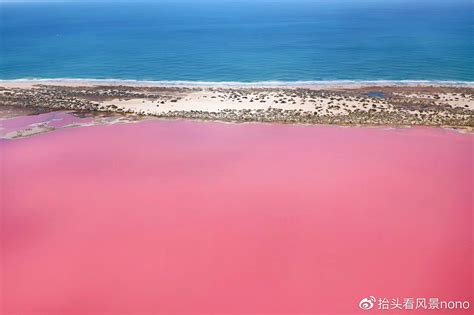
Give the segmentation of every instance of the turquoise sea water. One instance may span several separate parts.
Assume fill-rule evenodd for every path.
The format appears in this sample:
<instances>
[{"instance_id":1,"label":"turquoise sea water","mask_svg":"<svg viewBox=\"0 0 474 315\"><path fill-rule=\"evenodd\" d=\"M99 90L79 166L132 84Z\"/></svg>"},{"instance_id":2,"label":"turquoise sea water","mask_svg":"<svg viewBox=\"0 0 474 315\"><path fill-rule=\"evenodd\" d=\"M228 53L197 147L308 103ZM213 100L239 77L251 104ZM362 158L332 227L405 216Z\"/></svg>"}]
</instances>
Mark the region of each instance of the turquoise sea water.
<instances>
[{"instance_id":1,"label":"turquoise sea water","mask_svg":"<svg viewBox=\"0 0 474 315\"><path fill-rule=\"evenodd\" d=\"M39 78L80 78L170 81L232 81L249 82L272 81L391 80L474 81L473 3L469 0L433 1L427 0L410 1L400 0L293 0L233 0L179 0L175 1L157 1L26 3L0 2L0 79Z\"/></svg>"}]
</instances>

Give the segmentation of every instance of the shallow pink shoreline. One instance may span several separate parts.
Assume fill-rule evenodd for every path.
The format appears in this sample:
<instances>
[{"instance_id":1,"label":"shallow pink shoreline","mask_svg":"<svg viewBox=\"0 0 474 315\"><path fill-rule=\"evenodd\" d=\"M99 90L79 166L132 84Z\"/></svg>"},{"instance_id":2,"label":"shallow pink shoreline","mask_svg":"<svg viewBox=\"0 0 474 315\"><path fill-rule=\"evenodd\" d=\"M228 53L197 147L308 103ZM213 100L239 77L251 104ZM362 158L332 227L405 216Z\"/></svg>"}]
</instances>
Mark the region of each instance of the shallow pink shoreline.
<instances>
[{"instance_id":1,"label":"shallow pink shoreline","mask_svg":"<svg viewBox=\"0 0 474 315\"><path fill-rule=\"evenodd\" d=\"M0 139L5 136L12 132L30 129L35 127L43 125L52 129L63 128L69 125L76 124L83 124L93 123L94 119L89 117L83 118L78 117L68 112L49 112L36 115L22 116L5 119L0 120Z\"/></svg>"},{"instance_id":2,"label":"shallow pink shoreline","mask_svg":"<svg viewBox=\"0 0 474 315\"><path fill-rule=\"evenodd\" d=\"M100 126L64 130L13 141L1 141L3 211L2 250L3 308L5 314L34 313L117 314L221 313L244 314L363 314L358 305L361 298L372 295L379 297L435 297L454 300L472 300L473 266L473 136L439 129L423 128L387 130L377 129L247 124L243 125L178 121L151 121L128 125Z\"/></svg>"}]
</instances>

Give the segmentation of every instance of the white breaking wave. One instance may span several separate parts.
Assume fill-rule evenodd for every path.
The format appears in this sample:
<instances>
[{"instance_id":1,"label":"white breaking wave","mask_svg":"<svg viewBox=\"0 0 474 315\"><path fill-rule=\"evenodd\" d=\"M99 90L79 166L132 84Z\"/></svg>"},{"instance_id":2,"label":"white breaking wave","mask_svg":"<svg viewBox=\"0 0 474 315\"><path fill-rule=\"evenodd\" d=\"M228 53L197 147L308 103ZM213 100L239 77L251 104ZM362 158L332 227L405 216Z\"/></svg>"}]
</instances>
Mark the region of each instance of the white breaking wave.
<instances>
[{"instance_id":1,"label":"white breaking wave","mask_svg":"<svg viewBox=\"0 0 474 315\"><path fill-rule=\"evenodd\" d=\"M250 86L274 87L283 86L361 86L386 86L397 85L414 86L421 85L444 86L453 86L474 87L474 81L415 80L323 80L301 81L260 81L250 82L228 81L196 81L164 80L160 81L146 80L122 79L65 78L64 78L23 78L19 79L0 79L0 82L49 83L64 83L79 84L77 83L92 84L125 85L148 86L201 86L205 87L234 86L238 87Z\"/></svg>"}]
</instances>

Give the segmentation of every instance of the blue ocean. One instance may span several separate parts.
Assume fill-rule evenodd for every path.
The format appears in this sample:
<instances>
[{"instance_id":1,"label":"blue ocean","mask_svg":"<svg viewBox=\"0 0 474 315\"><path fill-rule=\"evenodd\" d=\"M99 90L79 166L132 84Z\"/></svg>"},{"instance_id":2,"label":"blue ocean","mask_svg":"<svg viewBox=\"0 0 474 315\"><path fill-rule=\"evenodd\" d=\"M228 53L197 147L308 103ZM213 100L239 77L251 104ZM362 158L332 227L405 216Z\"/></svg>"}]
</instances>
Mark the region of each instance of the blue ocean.
<instances>
[{"instance_id":1,"label":"blue ocean","mask_svg":"<svg viewBox=\"0 0 474 315\"><path fill-rule=\"evenodd\" d=\"M398 80L409 81L474 81L474 13L472 0L249 0L85 1L44 2L31 0L26 2L0 0L0 79L45 78L123 79L128 80L220 82L249 82L278 81L282 82L347 80L352 81Z\"/></svg>"}]
</instances>

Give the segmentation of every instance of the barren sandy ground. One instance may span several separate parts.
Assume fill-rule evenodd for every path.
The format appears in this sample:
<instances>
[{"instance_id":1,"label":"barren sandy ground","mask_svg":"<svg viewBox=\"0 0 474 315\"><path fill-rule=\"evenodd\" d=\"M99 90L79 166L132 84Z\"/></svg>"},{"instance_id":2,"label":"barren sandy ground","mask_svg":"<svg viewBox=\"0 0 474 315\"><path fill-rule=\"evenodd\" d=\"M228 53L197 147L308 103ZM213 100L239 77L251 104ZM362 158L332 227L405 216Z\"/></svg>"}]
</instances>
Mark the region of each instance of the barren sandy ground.
<instances>
[{"instance_id":1,"label":"barren sandy ground","mask_svg":"<svg viewBox=\"0 0 474 315\"><path fill-rule=\"evenodd\" d=\"M71 110L130 113L145 116L172 118L207 119L229 121L263 121L293 123L324 123L346 125L419 125L440 126L470 129L474 126L474 88L469 86L420 86L395 85L381 86L346 85L331 86L327 85L294 87L294 86L170 86L149 85L136 83L128 85L118 84L100 85L96 82L75 80L69 81L24 81L0 81L0 107L41 108L51 110Z\"/></svg>"}]
</instances>

